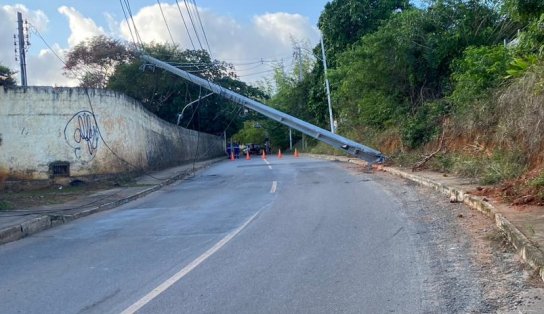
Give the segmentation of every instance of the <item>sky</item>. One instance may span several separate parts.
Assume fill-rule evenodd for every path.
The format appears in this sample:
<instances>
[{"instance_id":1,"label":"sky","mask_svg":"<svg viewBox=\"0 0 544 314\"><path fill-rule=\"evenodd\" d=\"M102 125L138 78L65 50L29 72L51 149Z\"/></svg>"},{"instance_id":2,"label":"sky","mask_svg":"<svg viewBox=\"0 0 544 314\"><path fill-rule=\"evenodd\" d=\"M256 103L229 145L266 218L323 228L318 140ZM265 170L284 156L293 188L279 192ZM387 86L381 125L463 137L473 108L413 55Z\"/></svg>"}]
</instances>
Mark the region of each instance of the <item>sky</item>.
<instances>
[{"instance_id":1,"label":"sky","mask_svg":"<svg viewBox=\"0 0 544 314\"><path fill-rule=\"evenodd\" d=\"M319 32L316 25L321 12L328 0L178 0L179 8L175 0L161 0L161 6L154 0L129 0L137 30L144 42L174 42L184 49L192 49L193 45L200 48L195 33L191 27L187 7L192 13L202 45L207 48L192 3L196 3L213 58L234 64L241 80L251 83L271 76L271 66L276 62L283 62L287 67L293 64L293 41L299 42L308 49L319 43ZM120 1L104 0L33 0L9 1L0 0L0 64L19 72L19 65L15 58L13 35L17 32L17 12L21 12L30 25L30 45L26 59L27 63L28 85L35 86L75 86L78 82L63 75L63 64L61 60L69 50L82 41L96 35L106 35L122 40L133 41L125 19ZM180 14L183 14L191 32L192 45ZM161 12L161 7L173 37L169 35ZM16 77L20 81L20 76L17 72Z\"/></svg>"}]
</instances>

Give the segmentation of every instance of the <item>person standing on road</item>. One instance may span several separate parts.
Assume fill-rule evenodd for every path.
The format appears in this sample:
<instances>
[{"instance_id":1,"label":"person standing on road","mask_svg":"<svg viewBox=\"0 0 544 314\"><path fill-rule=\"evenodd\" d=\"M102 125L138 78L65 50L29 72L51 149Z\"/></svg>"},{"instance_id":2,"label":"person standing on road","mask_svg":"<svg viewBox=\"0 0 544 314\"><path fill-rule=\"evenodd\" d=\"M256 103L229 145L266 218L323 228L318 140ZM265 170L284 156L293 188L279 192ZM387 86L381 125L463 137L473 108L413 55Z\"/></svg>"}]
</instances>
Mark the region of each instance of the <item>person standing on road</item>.
<instances>
[{"instance_id":1,"label":"person standing on road","mask_svg":"<svg viewBox=\"0 0 544 314\"><path fill-rule=\"evenodd\" d=\"M236 159L239 159L240 151L240 147L238 143L235 143L234 146L234 154Z\"/></svg>"}]
</instances>

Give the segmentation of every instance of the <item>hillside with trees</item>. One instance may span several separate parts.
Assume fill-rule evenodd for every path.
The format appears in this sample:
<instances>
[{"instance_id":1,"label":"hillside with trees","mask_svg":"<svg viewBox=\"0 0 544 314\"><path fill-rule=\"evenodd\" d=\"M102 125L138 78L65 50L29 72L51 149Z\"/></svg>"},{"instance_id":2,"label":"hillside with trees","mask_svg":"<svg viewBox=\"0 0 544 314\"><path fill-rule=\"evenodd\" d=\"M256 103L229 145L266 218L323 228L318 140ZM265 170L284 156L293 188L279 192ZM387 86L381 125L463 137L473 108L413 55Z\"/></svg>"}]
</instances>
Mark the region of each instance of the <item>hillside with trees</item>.
<instances>
[{"instance_id":1,"label":"hillside with trees","mask_svg":"<svg viewBox=\"0 0 544 314\"><path fill-rule=\"evenodd\" d=\"M544 202L544 57L544 2L536 0L434 0L417 7L402 1L352 0L333 0L325 6L319 21L329 59L334 115L338 125L338 133L380 150L389 156L391 163L416 170L425 168L470 177L481 184L495 184L500 194L508 200L520 195L532 195L537 203ZM297 71L276 74L277 91L269 101L281 109L328 129L328 120L319 45L313 49L313 65L306 67L303 80L297 80ZM334 153L322 145L317 145L313 151Z\"/></svg>"},{"instance_id":2,"label":"hillside with trees","mask_svg":"<svg viewBox=\"0 0 544 314\"><path fill-rule=\"evenodd\" d=\"M542 0L431 0L415 4L405 0L333 0L325 5L317 25L322 32L327 53L334 112L338 133L379 150L387 155L390 163L419 170L425 168L469 177L482 184L495 184L501 195L508 199L521 195L531 195L536 203L544 203L544 4ZM228 136L242 143L264 141L264 137L270 138L273 148L289 148L288 129L255 113L249 112L215 94L186 108L183 118L178 115L186 105L206 94L199 87L162 70L149 68L142 73L143 65L132 48L106 37L97 37L82 43L67 53L66 74L80 79L81 86L113 89L127 94L141 101L145 107L165 120L205 132L218 134L226 131ZM291 72L287 72L278 64L271 82L262 82L258 88L245 84L237 78L232 64L212 59L205 51L184 50L165 44L148 44L144 48L150 54L247 96L261 100L278 109L324 128L329 129L329 119L320 46L309 47ZM315 152L338 153L295 132L294 141L300 149L308 147Z\"/></svg>"}]
</instances>

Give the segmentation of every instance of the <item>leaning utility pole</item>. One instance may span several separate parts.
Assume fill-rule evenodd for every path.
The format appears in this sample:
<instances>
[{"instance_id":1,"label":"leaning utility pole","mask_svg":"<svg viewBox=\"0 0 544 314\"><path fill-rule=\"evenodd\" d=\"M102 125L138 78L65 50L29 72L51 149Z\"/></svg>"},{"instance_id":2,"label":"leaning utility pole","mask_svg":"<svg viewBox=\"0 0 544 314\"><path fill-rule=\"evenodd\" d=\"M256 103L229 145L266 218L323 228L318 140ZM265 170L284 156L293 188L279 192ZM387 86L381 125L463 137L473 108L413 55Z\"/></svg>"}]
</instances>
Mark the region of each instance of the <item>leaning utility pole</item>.
<instances>
[{"instance_id":1,"label":"leaning utility pole","mask_svg":"<svg viewBox=\"0 0 544 314\"><path fill-rule=\"evenodd\" d=\"M299 131L329 145L353 155L370 163L383 162L385 157L382 153L378 151L328 131L268 106L220 86L207 80L182 70L148 55L144 54L140 56L142 60L163 69L187 80L225 98L265 116L282 124Z\"/></svg>"},{"instance_id":2,"label":"leaning utility pole","mask_svg":"<svg viewBox=\"0 0 544 314\"><path fill-rule=\"evenodd\" d=\"M18 41L19 57L21 77L21 86L27 87L27 83L26 60L26 49L25 45L28 41L28 37L25 39L25 31L24 33L22 14L19 12L17 12L18 30ZM27 32L28 35L28 29Z\"/></svg>"}]
</instances>

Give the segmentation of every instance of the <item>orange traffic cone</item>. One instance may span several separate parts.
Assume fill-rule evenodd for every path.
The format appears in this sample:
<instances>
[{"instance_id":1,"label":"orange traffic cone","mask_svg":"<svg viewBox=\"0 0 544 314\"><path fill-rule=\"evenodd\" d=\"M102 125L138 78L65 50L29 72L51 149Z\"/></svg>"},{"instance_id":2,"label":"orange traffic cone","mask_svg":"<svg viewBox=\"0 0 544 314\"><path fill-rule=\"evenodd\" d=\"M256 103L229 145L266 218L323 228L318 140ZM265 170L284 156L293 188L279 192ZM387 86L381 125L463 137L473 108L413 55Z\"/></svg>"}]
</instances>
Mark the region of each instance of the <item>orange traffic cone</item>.
<instances>
[{"instance_id":1,"label":"orange traffic cone","mask_svg":"<svg viewBox=\"0 0 544 314\"><path fill-rule=\"evenodd\" d=\"M230 159L232 161L236 160L235 159L234 152L231 152Z\"/></svg>"},{"instance_id":2,"label":"orange traffic cone","mask_svg":"<svg viewBox=\"0 0 544 314\"><path fill-rule=\"evenodd\" d=\"M262 152L262 159L265 160L266 160L266 154L264 150Z\"/></svg>"},{"instance_id":3,"label":"orange traffic cone","mask_svg":"<svg viewBox=\"0 0 544 314\"><path fill-rule=\"evenodd\" d=\"M280 158L280 160L283 156L280 148L278 151L278 158Z\"/></svg>"},{"instance_id":4,"label":"orange traffic cone","mask_svg":"<svg viewBox=\"0 0 544 314\"><path fill-rule=\"evenodd\" d=\"M244 159L248 160L251 160L250 154L249 153L249 149L246 153L246 158Z\"/></svg>"},{"instance_id":5,"label":"orange traffic cone","mask_svg":"<svg viewBox=\"0 0 544 314\"><path fill-rule=\"evenodd\" d=\"M299 157L299 154L297 149L295 147L294 157L297 158Z\"/></svg>"}]
</instances>

